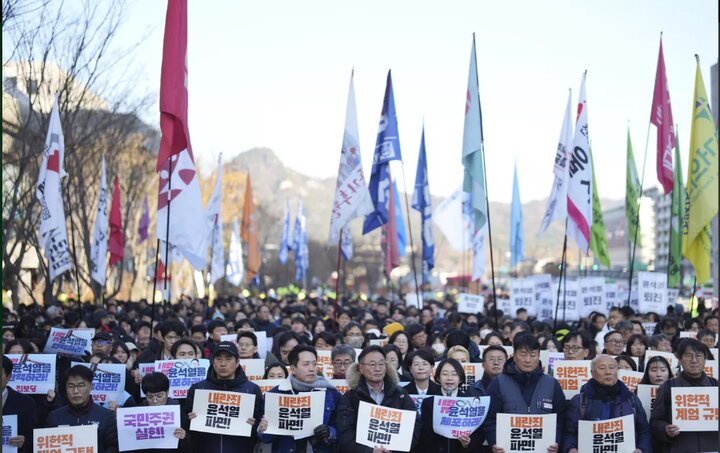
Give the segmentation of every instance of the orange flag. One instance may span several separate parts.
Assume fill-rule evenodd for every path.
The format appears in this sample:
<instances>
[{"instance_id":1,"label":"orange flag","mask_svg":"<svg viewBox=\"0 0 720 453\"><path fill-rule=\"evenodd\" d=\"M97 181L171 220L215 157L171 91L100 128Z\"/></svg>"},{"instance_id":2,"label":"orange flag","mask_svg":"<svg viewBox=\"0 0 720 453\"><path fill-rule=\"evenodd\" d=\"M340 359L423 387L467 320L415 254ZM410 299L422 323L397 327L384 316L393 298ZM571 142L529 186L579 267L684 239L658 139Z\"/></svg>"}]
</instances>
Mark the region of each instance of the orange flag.
<instances>
[{"instance_id":1,"label":"orange flag","mask_svg":"<svg viewBox=\"0 0 720 453\"><path fill-rule=\"evenodd\" d=\"M248 281L252 280L259 272L261 265L261 257L256 215L256 209L253 198L250 175L248 173L243 207L243 211L241 233L241 240L246 243L247 257L247 264L246 268Z\"/></svg>"}]
</instances>

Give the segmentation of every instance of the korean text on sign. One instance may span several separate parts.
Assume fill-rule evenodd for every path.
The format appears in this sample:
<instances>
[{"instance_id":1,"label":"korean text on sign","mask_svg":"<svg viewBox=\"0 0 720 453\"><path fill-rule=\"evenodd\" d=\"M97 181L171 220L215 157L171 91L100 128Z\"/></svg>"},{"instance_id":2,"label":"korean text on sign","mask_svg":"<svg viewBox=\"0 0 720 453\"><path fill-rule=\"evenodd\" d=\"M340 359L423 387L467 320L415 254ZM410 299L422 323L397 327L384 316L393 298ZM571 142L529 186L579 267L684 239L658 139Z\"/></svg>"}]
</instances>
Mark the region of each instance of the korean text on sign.
<instances>
[{"instance_id":1,"label":"korean text on sign","mask_svg":"<svg viewBox=\"0 0 720 453\"><path fill-rule=\"evenodd\" d=\"M681 431L717 431L719 418L718 399L718 387L675 387L671 388L671 396L672 424L677 425Z\"/></svg>"},{"instance_id":2,"label":"korean text on sign","mask_svg":"<svg viewBox=\"0 0 720 453\"><path fill-rule=\"evenodd\" d=\"M18 449L14 446L8 445L9 438L14 437L18 435L18 430L17 415L2 415L2 453L16 453Z\"/></svg>"},{"instance_id":3,"label":"korean text on sign","mask_svg":"<svg viewBox=\"0 0 720 453\"><path fill-rule=\"evenodd\" d=\"M64 426L55 428L35 429L33 432L33 451L36 453L97 453L97 425L81 425L79 426Z\"/></svg>"},{"instance_id":4,"label":"korean text on sign","mask_svg":"<svg viewBox=\"0 0 720 453\"><path fill-rule=\"evenodd\" d=\"M487 414L490 403L490 397L456 397L458 398L434 396L433 409L433 428L434 432L444 437L452 439L462 436L470 436L483 422Z\"/></svg>"},{"instance_id":5,"label":"korean text on sign","mask_svg":"<svg viewBox=\"0 0 720 453\"><path fill-rule=\"evenodd\" d=\"M46 394L50 390L54 390L55 385L56 367L56 354L31 354L27 355L13 354L6 355L13 362L13 368L11 377L8 386L21 393L28 394Z\"/></svg>"},{"instance_id":6,"label":"korean text on sign","mask_svg":"<svg viewBox=\"0 0 720 453\"><path fill-rule=\"evenodd\" d=\"M191 421L190 429L194 431L250 437L252 426L247 423L248 418L253 417L255 398L254 394L208 390L195 390L192 412L193 410L198 416Z\"/></svg>"},{"instance_id":7,"label":"korean text on sign","mask_svg":"<svg viewBox=\"0 0 720 453\"><path fill-rule=\"evenodd\" d=\"M577 360L564 360L554 363L554 376L558 381L565 394L566 399L570 399L575 395L579 393L580 389L590 378L590 365L589 361Z\"/></svg>"},{"instance_id":8,"label":"korean text on sign","mask_svg":"<svg viewBox=\"0 0 720 453\"><path fill-rule=\"evenodd\" d=\"M547 448L555 442L557 418L555 414L533 415L523 415L498 413L496 432L497 437L496 444L505 450L505 453L514 453L547 451Z\"/></svg>"},{"instance_id":9,"label":"korean text on sign","mask_svg":"<svg viewBox=\"0 0 720 453\"><path fill-rule=\"evenodd\" d=\"M187 398L187 392L191 385L205 379L210 365L208 359L187 359L185 360L164 360L155 362L155 371L161 372L167 376L170 382L170 389L168 397L175 399L182 399Z\"/></svg>"},{"instance_id":10,"label":"korean text on sign","mask_svg":"<svg viewBox=\"0 0 720 453\"><path fill-rule=\"evenodd\" d=\"M394 409L371 404L361 401L358 410L358 418L356 428L356 443L373 448L381 446L393 451L409 451L411 446L415 420L418 412L414 411Z\"/></svg>"},{"instance_id":11,"label":"korean text on sign","mask_svg":"<svg viewBox=\"0 0 720 453\"><path fill-rule=\"evenodd\" d=\"M597 453L611 452L618 453L632 453L635 449L635 440L634 415L631 414L626 416L606 420L596 421L587 421L583 420L579 421L578 430L578 451Z\"/></svg>"},{"instance_id":12,"label":"korean text on sign","mask_svg":"<svg viewBox=\"0 0 720 453\"><path fill-rule=\"evenodd\" d=\"M296 440L313 435L313 429L323 423L325 391L316 391L290 395L275 393L265 393L265 412L268 423L267 434L293 436Z\"/></svg>"},{"instance_id":13,"label":"korean text on sign","mask_svg":"<svg viewBox=\"0 0 720 453\"><path fill-rule=\"evenodd\" d=\"M179 440L174 436L174 430L180 426L180 405L164 405L162 406L142 406L117 409L117 424L119 447L119 451L126 451L150 449L177 449Z\"/></svg>"},{"instance_id":14,"label":"korean text on sign","mask_svg":"<svg viewBox=\"0 0 720 453\"><path fill-rule=\"evenodd\" d=\"M54 353L59 354L63 354L73 356L82 356L90 352L90 346L93 333L91 330L79 329L63 329L53 327L51 331L43 352L50 354Z\"/></svg>"}]
</instances>

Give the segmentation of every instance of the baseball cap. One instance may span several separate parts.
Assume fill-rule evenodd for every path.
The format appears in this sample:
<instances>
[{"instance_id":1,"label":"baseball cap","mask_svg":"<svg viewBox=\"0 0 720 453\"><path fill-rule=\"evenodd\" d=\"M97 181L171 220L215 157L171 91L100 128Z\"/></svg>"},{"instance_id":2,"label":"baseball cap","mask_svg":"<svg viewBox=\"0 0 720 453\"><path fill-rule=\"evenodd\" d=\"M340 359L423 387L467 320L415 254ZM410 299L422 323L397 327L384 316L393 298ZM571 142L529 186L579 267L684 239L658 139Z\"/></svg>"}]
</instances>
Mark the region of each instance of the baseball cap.
<instances>
[{"instance_id":1,"label":"baseball cap","mask_svg":"<svg viewBox=\"0 0 720 453\"><path fill-rule=\"evenodd\" d=\"M213 353L213 358L217 356L219 353L224 352L229 354L235 357L235 358L239 358L239 355L237 347L233 342L227 341L221 341L216 347Z\"/></svg>"},{"instance_id":2,"label":"baseball cap","mask_svg":"<svg viewBox=\"0 0 720 453\"><path fill-rule=\"evenodd\" d=\"M112 336L108 333L103 332L96 334L92 339L92 341L105 341L112 342Z\"/></svg>"}]
</instances>

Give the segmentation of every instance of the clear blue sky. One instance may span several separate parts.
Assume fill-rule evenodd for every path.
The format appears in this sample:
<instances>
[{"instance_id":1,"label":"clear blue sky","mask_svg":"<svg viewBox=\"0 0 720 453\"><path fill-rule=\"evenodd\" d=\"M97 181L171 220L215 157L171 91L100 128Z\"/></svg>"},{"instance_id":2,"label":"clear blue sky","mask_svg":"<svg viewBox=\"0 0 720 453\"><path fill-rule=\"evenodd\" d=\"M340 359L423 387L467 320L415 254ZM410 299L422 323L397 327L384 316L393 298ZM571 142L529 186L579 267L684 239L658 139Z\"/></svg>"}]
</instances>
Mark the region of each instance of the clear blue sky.
<instances>
[{"instance_id":1,"label":"clear blue sky","mask_svg":"<svg viewBox=\"0 0 720 453\"><path fill-rule=\"evenodd\" d=\"M706 86L710 91L710 66L718 60L718 0L687 1L656 0L584 2L570 1L382 1L342 2L326 0L309 2L285 1L261 2L189 0L189 52L190 127L194 150L204 170L211 171L219 151L226 159L255 146L271 147L287 165L312 176L335 177L341 144L349 76L353 66L363 158L368 177L387 70L392 69L402 151L409 189L414 177L421 129L424 118L431 192L447 196L461 181L460 151L472 33L476 32L480 91L483 113L490 199L507 202L511 199L513 161L517 159L522 201L546 198L550 191L553 161L569 87L575 104L583 71L587 69L588 121L601 197L624 198L626 129L629 123L638 166L642 167L661 30L674 117L678 125L683 162L686 170L695 66L694 53L699 53ZM131 71L142 75L138 90L158 94L166 1L131 0L119 40L126 45L145 35L133 58ZM655 184L654 128L650 134L645 186ZM157 103L145 114L148 121L158 124Z\"/></svg>"}]
</instances>

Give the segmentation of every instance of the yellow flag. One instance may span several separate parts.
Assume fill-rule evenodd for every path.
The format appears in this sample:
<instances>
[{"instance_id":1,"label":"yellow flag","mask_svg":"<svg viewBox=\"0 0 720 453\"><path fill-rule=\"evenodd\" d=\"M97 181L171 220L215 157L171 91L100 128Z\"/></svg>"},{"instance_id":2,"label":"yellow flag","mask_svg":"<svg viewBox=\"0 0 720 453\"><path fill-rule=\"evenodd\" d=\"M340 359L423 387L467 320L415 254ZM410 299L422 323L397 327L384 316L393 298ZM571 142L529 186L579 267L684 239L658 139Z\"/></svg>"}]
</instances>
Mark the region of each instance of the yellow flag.
<instances>
[{"instance_id":1,"label":"yellow flag","mask_svg":"<svg viewBox=\"0 0 720 453\"><path fill-rule=\"evenodd\" d=\"M696 75L690 148L687 184L686 223L683 233L683 255L694 265L698 283L705 283L710 277L710 259L711 253L710 222L718 212L718 143L715 125L705 89L698 60Z\"/></svg>"}]
</instances>

